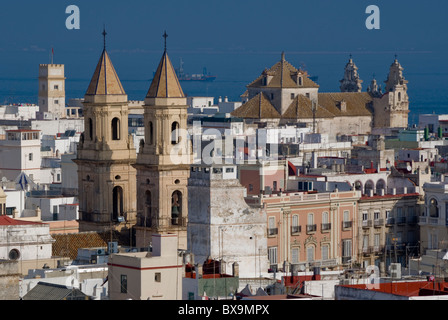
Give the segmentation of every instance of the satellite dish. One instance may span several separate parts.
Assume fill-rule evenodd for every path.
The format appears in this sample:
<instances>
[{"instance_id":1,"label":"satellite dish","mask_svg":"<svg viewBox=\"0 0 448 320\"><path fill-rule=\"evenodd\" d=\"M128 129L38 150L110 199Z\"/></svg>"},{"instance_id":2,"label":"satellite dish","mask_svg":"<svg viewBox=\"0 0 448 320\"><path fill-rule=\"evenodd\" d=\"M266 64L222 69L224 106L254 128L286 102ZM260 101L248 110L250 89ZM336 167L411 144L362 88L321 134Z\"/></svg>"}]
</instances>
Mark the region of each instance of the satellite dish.
<instances>
[{"instance_id":1,"label":"satellite dish","mask_svg":"<svg viewBox=\"0 0 448 320\"><path fill-rule=\"evenodd\" d=\"M300 265L299 270L301 271L305 271L305 266L304 265Z\"/></svg>"},{"instance_id":2,"label":"satellite dish","mask_svg":"<svg viewBox=\"0 0 448 320\"><path fill-rule=\"evenodd\" d=\"M7 182L9 180L5 177L2 177L1 181L3 182Z\"/></svg>"},{"instance_id":3,"label":"satellite dish","mask_svg":"<svg viewBox=\"0 0 448 320\"><path fill-rule=\"evenodd\" d=\"M408 165L407 167L407 171L409 171L409 173L412 169L412 167Z\"/></svg>"}]
</instances>

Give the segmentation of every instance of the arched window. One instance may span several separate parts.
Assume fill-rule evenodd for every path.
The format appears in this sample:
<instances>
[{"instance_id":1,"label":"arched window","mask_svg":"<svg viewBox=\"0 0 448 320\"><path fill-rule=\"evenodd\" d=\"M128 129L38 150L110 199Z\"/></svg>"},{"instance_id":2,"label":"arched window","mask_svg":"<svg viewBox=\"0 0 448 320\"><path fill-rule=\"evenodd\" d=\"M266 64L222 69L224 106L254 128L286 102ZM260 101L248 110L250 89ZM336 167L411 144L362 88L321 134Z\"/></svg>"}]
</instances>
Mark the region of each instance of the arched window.
<instances>
[{"instance_id":1,"label":"arched window","mask_svg":"<svg viewBox=\"0 0 448 320\"><path fill-rule=\"evenodd\" d=\"M88 119L89 137L91 141L92 139L93 141L93 122L91 118Z\"/></svg>"},{"instance_id":2,"label":"arched window","mask_svg":"<svg viewBox=\"0 0 448 320\"><path fill-rule=\"evenodd\" d=\"M152 204L151 193L148 189L145 193L145 208L144 213L145 211L144 221L142 222L144 226L148 227L152 227Z\"/></svg>"},{"instance_id":3,"label":"arched window","mask_svg":"<svg viewBox=\"0 0 448 320\"><path fill-rule=\"evenodd\" d=\"M148 140L149 145L152 145L154 143L153 136L154 132L153 129L153 124L150 120L148 127L149 127L149 142Z\"/></svg>"},{"instance_id":4,"label":"arched window","mask_svg":"<svg viewBox=\"0 0 448 320\"><path fill-rule=\"evenodd\" d=\"M179 123L177 122L173 122L171 128L171 142L172 144L176 144L179 143Z\"/></svg>"},{"instance_id":5,"label":"arched window","mask_svg":"<svg viewBox=\"0 0 448 320\"><path fill-rule=\"evenodd\" d=\"M429 206L429 213L430 217L437 218L439 217L439 212L438 203L436 199L432 198L430 201Z\"/></svg>"},{"instance_id":6,"label":"arched window","mask_svg":"<svg viewBox=\"0 0 448 320\"><path fill-rule=\"evenodd\" d=\"M123 208L124 208L123 203L123 191L122 187L118 186L117 186L113 188L113 220L118 220L118 217L123 216L124 211Z\"/></svg>"},{"instance_id":7,"label":"arched window","mask_svg":"<svg viewBox=\"0 0 448 320\"><path fill-rule=\"evenodd\" d=\"M112 140L120 140L120 120L117 118L113 118L112 123Z\"/></svg>"},{"instance_id":8,"label":"arched window","mask_svg":"<svg viewBox=\"0 0 448 320\"><path fill-rule=\"evenodd\" d=\"M182 212L182 193L179 191L174 191L172 195L172 204L171 217L172 223L173 225L177 225L181 224Z\"/></svg>"},{"instance_id":9,"label":"arched window","mask_svg":"<svg viewBox=\"0 0 448 320\"><path fill-rule=\"evenodd\" d=\"M401 92L398 92L398 101L401 101Z\"/></svg>"}]
</instances>

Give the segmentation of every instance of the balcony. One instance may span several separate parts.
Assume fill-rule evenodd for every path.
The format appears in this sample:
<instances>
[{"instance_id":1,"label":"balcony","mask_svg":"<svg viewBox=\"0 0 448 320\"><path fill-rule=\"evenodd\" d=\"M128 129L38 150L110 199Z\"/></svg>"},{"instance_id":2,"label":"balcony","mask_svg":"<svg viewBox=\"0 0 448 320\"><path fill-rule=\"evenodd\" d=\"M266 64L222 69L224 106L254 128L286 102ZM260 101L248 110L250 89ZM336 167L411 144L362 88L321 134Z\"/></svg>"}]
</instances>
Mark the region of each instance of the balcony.
<instances>
[{"instance_id":1,"label":"balcony","mask_svg":"<svg viewBox=\"0 0 448 320\"><path fill-rule=\"evenodd\" d=\"M370 255L373 251L373 247L369 246L370 247L363 247L362 249L362 253L365 255Z\"/></svg>"},{"instance_id":2,"label":"balcony","mask_svg":"<svg viewBox=\"0 0 448 320\"><path fill-rule=\"evenodd\" d=\"M278 228L268 228L268 236L276 236L278 233Z\"/></svg>"},{"instance_id":3,"label":"balcony","mask_svg":"<svg viewBox=\"0 0 448 320\"><path fill-rule=\"evenodd\" d=\"M362 223L362 227L364 228L368 228L372 227L372 220L363 220Z\"/></svg>"},{"instance_id":4,"label":"balcony","mask_svg":"<svg viewBox=\"0 0 448 320\"><path fill-rule=\"evenodd\" d=\"M181 218L177 217L179 218L171 218L171 225L174 226L185 227L187 226L186 219L187 218L179 217Z\"/></svg>"},{"instance_id":5,"label":"balcony","mask_svg":"<svg viewBox=\"0 0 448 320\"><path fill-rule=\"evenodd\" d=\"M317 228L317 225L315 224L307 224L306 229L307 227L307 233L312 233L316 232Z\"/></svg>"},{"instance_id":6,"label":"balcony","mask_svg":"<svg viewBox=\"0 0 448 320\"><path fill-rule=\"evenodd\" d=\"M390 226L395 224L395 219L393 218L387 218L386 221L386 226Z\"/></svg>"},{"instance_id":7,"label":"balcony","mask_svg":"<svg viewBox=\"0 0 448 320\"><path fill-rule=\"evenodd\" d=\"M402 225L406 223L406 217L398 217L396 222L398 225Z\"/></svg>"},{"instance_id":8,"label":"balcony","mask_svg":"<svg viewBox=\"0 0 448 320\"><path fill-rule=\"evenodd\" d=\"M373 246L372 249L373 253L378 254L379 254L383 253L384 249L384 246Z\"/></svg>"},{"instance_id":9,"label":"balcony","mask_svg":"<svg viewBox=\"0 0 448 320\"><path fill-rule=\"evenodd\" d=\"M374 221L374 227L377 228L382 227L384 224L384 219L377 219L375 220Z\"/></svg>"},{"instance_id":10,"label":"balcony","mask_svg":"<svg viewBox=\"0 0 448 320\"><path fill-rule=\"evenodd\" d=\"M351 256L343 256L342 259L342 264L349 264L351 261Z\"/></svg>"},{"instance_id":11,"label":"balcony","mask_svg":"<svg viewBox=\"0 0 448 320\"><path fill-rule=\"evenodd\" d=\"M342 228L345 229L350 229L352 227L353 221L343 221L342 224Z\"/></svg>"},{"instance_id":12,"label":"balcony","mask_svg":"<svg viewBox=\"0 0 448 320\"><path fill-rule=\"evenodd\" d=\"M423 224L434 225L443 224L443 222L439 218L423 216L420 216L419 219L419 224Z\"/></svg>"},{"instance_id":13,"label":"balcony","mask_svg":"<svg viewBox=\"0 0 448 320\"><path fill-rule=\"evenodd\" d=\"M323 232L330 231L331 229L331 223L322 223L321 226L321 231Z\"/></svg>"},{"instance_id":14,"label":"balcony","mask_svg":"<svg viewBox=\"0 0 448 320\"><path fill-rule=\"evenodd\" d=\"M292 226L291 229L291 234L297 234L301 232L301 226Z\"/></svg>"}]
</instances>

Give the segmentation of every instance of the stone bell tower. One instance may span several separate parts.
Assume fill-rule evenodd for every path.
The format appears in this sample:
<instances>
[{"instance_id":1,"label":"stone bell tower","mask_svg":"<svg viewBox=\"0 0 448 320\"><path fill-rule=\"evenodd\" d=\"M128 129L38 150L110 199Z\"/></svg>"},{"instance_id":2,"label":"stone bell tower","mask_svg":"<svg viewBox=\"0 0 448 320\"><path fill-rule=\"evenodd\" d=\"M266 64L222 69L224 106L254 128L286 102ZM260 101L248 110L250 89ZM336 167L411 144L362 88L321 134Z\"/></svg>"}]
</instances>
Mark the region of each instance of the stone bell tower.
<instances>
[{"instance_id":1,"label":"stone bell tower","mask_svg":"<svg viewBox=\"0 0 448 320\"><path fill-rule=\"evenodd\" d=\"M116 230L124 232L129 236L129 231L136 221L136 171L132 165L136 159L136 152L133 141L132 136L128 134L128 99L110 59L104 43L104 48L86 93L84 101L84 124L85 130L81 137L78 147L77 157L74 161L78 166L79 206L80 216L79 223L80 231L95 231L100 232ZM105 40L106 34L104 30L103 35Z\"/></svg>"},{"instance_id":2,"label":"stone bell tower","mask_svg":"<svg viewBox=\"0 0 448 320\"><path fill-rule=\"evenodd\" d=\"M358 73L358 69L353 60L351 55L348 63L346 64L344 72L344 78L339 82L341 83L340 88L341 92L361 92L362 88L362 82L363 82L359 77Z\"/></svg>"},{"instance_id":3,"label":"stone bell tower","mask_svg":"<svg viewBox=\"0 0 448 320\"><path fill-rule=\"evenodd\" d=\"M187 185L192 157L191 148L187 134L187 101L166 50L166 33L164 33L165 49L145 99L143 107L144 111L145 139L141 141L136 163L134 166L137 170L137 211L136 240L137 246L147 246L153 233L161 234L174 233L178 235L178 249L187 249L188 195Z\"/></svg>"},{"instance_id":4,"label":"stone bell tower","mask_svg":"<svg viewBox=\"0 0 448 320\"><path fill-rule=\"evenodd\" d=\"M408 124L409 102L407 91L407 85L408 81L403 77L403 68L396 58L390 67L388 77L385 83L385 94L379 99L374 99L374 126L377 127L400 128L407 128Z\"/></svg>"}]
</instances>

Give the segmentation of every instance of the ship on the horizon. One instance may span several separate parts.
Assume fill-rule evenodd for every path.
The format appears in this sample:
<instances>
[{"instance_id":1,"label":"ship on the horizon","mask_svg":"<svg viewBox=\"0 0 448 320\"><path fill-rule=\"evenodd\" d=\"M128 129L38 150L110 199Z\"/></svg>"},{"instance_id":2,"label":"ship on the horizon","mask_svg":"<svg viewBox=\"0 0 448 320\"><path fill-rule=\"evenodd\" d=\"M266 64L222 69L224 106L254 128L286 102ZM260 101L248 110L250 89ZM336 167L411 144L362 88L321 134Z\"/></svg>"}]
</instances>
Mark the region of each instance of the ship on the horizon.
<instances>
[{"instance_id":1,"label":"ship on the horizon","mask_svg":"<svg viewBox=\"0 0 448 320\"><path fill-rule=\"evenodd\" d=\"M214 81L216 78L216 76L209 73L207 73L207 71L205 67L203 69L203 73L201 74L188 74L184 73L183 66L183 62L181 58L180 61L180 66L177 70L176 68L175 71L179 81Z\"/></svg>"}]
</instances>

